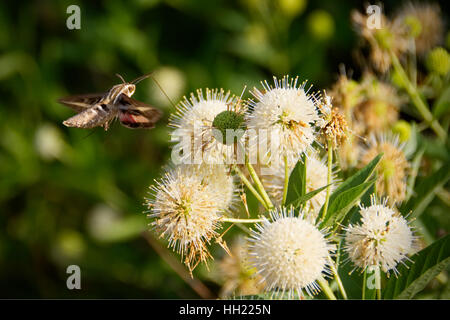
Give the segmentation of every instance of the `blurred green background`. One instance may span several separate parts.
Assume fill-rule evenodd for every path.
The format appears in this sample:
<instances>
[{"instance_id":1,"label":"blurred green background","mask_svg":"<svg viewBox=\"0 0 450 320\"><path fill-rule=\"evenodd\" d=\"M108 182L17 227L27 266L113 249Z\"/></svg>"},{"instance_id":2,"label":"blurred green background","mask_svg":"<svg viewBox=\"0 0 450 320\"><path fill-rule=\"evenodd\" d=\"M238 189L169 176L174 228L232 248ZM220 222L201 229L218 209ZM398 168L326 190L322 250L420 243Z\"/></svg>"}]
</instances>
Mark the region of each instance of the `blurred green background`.
<instances>
[{"instance_id":1,"label":"blurred green background","mask_svg":"<svg viewBox=\"0 0 450 320\"><path fill-rule=\"evenodd\" d=\"M262 80L288 73L308 80L317 89L330 87L339 74L339 64L344 63L347 70L359 70L351 55L357 39L349 20L350 9L364 9L358 1L259 0L221 1L202 0L54 1L0 1L0 298L199 298L198 294L161 256L177 257L165 250L165 243L152 241L152 247L143 235L148 223L144 213L143 200L153 179L157 178L170 156L167 120L173 109L152 80L146 80L138 85L135 97L164 110L165 116L153 130L129 130L116 123L105 133L102 128L83 130L63 127L62 121L73 115L73 111L58 104L57 98L72 94L104 91L120 81L114 74L118 73L129 81L151 70L174 102L197 88L222 87L239 95L245 85L251 88ZM81 290L67 290L66 285L66 267L72 263L81 267ZM81 30L67 30L67 6L75 4L81 8ZM220 288L200 270L196 274L215 296ZM387 12L399 6L396 0L383 3Z\"/></svg>"}]
</instances>

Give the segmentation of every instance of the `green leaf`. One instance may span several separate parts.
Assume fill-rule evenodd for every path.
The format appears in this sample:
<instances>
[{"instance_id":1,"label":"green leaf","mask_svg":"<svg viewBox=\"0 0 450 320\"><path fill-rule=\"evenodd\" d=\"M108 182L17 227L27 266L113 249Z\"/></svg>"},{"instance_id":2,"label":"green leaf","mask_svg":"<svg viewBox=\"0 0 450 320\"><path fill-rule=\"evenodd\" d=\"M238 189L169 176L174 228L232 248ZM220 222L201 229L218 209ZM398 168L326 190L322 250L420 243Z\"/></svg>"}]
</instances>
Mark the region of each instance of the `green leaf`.
<instances>
[{"instance_id":1,"label":"green leaf","mask_svg":"<svg viewBox=\"0 0 450 320\"><path fill-rule=\"evenodd\" d=\"M329 227L333 226L333 229L337 228L338 224L345 219L346 215L359 200L374 183L375 183L376 179L373 179L369 181L356 186L341 192L333 200L333 202L330 201L328 211L331 215L327 215L327 219L323 221L321 227Z\"/></svg>"},{"instance_id":2,"label":"green leaf","mask_svg":"<svg viewBox=\"0 0 450 320\"><path fill-rule=\"evenodd\" d=\"M286 203L292 203L298 199L298 198L303 197L306 193L306 160L303 154L301 158L297 163L290 175L288 185L288 189L286 199Z\"/></svg>"},{"instance_id":3,"label":"green leaf","mask_svg":"<svg viewBox=\"0 0 450 320\"><path fill-rule=\"evenodd\" d=\"M327 186L326 186L319 188L308 193L302 196L301 196L292 202L286 204L286 207L293 206L295 210L296 209L297 209L303 204L307 201L314 197L314 196L327 188Z\"/></svg>"},{"instance_id":4,"label":"green leaf","mask_svg":"<svg viewBox=\"0 0 450 320\"><path fill-rule=\"evenodd\" d=\"M383 155L384 154L379 154L368 164L363 168L358 171L353 175L347 179L335 190L331 196L330 200L337 194L342 191L344 191L350 188L358 185L364 182L368 181L368 180L374 171L377 165L381 159Z\"/></svg>"},{"instance_id":5,"label":"green leaf","mask_svg":"<svg viewBox=\"0 0 450 320\"><path fill-rule=\"evenodd\" d=\"M383 154L379 154L368 164L343 182L330 196L329 205L326 216L324 218L322 224L325 226L329 226L336 222L342 221L346 214L370 186L370 184L374 182L368 183L367 182L374 171ZM323 206L318 216L321 217L323 214ZM339 217L331 219L337 213Z\"/></svg>"},{"instance_id":6,"label":"green leaf","mask_svg":"<svg viewBox=\"0 0 450 320\"><path fill-rule=\"evenodd\" d=\"M422 180L422 182L418 184L415 190L415 194L411 196L411 197L405 204L401 206L400 211L405 215L412 211L412 217L416 218L421 215L426 207L427 207L434 197L437 190L441 188L450 178L450 163L447 163L444 165L432 175Z\"/></svg>"},{"instance_id":7,"label":"green leaf","mask_svg":"<svg viewBox=\"0 0 450 320\"><path fill-rule=\"evenodd\" d=\"M412 262L407 262L406 265L402 265L398 268L400 275L398 278L391 278L388 282L383 294L383 299L411 299L427 285L431 280L450 265L450 235L447 235L411 257Z\"/></svg>"},{"instance_id":8,"label":"green leaf","mask_svg":"<svg viewBox=\"0 0 450 320\"><path fill-rule=\"evenodd\" d=\"M360 209L357 205L350 210L350 211L346 216L346 217L341 224L342 224L346 226L349 224L357 224L361 217L360 212L359 214ZM360 205L361 205L365 207L369 207L371 204L371 197L375 192L375 185L370 186L361 198L360 201Z\"/></svg>"}]
</instances>

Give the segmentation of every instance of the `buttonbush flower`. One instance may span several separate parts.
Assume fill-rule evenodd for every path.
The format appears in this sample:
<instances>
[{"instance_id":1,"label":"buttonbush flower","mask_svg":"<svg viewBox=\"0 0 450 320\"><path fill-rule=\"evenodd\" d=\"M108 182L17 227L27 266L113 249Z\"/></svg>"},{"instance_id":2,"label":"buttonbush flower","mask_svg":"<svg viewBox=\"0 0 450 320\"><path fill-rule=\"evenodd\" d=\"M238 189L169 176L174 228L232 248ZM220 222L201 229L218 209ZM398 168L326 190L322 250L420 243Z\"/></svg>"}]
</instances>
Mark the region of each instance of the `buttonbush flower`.
<instances>
[{"instance_id":1,"label":"buttonbush flower","mask_svg":"<svg viewBox=\"0 0 450 320\"><path fill-rule=\"evenodd\" d=\"M202 90L197 90L197 97L192 92L189 101L186 97L178 104L176 113L172 115L169 125L175 129L171 134L171 140L177 144L173 148L185 151L181 157L181 163L210 164L229 164L235 152L235 147L233 143L225 143L224 137L218 137L219 133L224 133L226 128L222 126L216 127L219 124L233 124L229 129L237 129L243 121L243 116L239 123L239 115L244 112L240 110L230 110L233 105L243 108L243 104L237 104L234 96L230 95L230 91L225 93L223 89L206 90L206 96L204 96ZM228 121L230 117L230 112L233 117L234 121Z\"/></svg>"},{"instance_id":2,"label":"buttonbush flower","mask_svg":"<svg viewBox=\"0 0 450 320\"><path fill-rule=\"evenodd\" d=\"M415 237L405 218L394 211L391 207L387 206L387 198L378 204L374 195L371 200L371 206L365 208L360 206L361 222L356 225L349 225L345 230L345 244L344 248L355 267L364 270L370 266L378 266L385 272L393 271L397 276L398 272L395 266L407 259L407 254L411 254L415 246Z\"/></svg>"},{"instance_id":3,"label":"buttonbush flower","mask_svg":"<svg viewBox=\"0 0 450 320\"><path fill-rule=\"evenodd\" d=\"M217 231L220 227L220 219L233 200L233 179L227 175L225 167L221 166L210 167L206 166L181 165L171 170L167 171L164 177L151 187L153 197L149 198L146 203L150 210L149 216L152 220L151 224L157 233L169 241L169 246L185 258L184 262L191 272L199 262L203 262L212 257L206 247L214 238L227 250L226 244L219 239Z\"/></svg>"},{"instance_id":4,"label":"buttonbush flower","mask_svg":"<svg viewBox=\"0 0 450 320\"><path fill-rule=\"evenodd\" d=\"M266 219L263 223L257 225L257 230L252 230L252 234L249 240L249 261L265 282L267 291L272 291L275 295L287 293L290 298L297 294L301 296L305 292L310 295L317 293L319 289L316 280L329 272L328 266L329 256L334 247L328 243L323 233L315 226L303 218L303 213L296 217L292 209L281 208L270 211L271 221Z\"/></svg>"},{"instance_id":5,"label":"buttonbush flower","mask_svg":"<svg viewBox=\"0 0 450 320\"><path fill-rule=\"evenodd\" d=\"M254 89L252 93L256 101L249 101L250 109L247 115L247 129L254 130L257 134L257 139L250 139L250 154L260 152L258 143L267 147L266 153L262 155L261 161L265 164L269 162L283 164L285 156L290 164L295 164L302 153L311 149L311 144L316 140L315 131L316 122L320 120L317 108L317 100L314 95L308 94L305 90L305 83L298 85L298 77L290 80L288 76L284 76L280 81L274 76L274 88L266 82L262 82L263 90ZM262 135L263 131L267 135Z\"/></svg>"}]
</instances>

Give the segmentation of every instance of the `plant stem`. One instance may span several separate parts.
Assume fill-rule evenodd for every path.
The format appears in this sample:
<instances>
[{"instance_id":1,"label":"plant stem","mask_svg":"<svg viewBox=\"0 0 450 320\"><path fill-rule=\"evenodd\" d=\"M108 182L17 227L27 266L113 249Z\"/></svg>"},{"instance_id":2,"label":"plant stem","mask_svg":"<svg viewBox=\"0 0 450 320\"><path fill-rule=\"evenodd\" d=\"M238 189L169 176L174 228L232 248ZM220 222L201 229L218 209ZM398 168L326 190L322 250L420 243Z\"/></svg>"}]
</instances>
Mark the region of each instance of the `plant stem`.
<instances>
[{"instance_id":1,"label":"plant stem","mask_svg":"<svg viewBox=\"0 0 450 320\"><path fill-rule=\"evenodd\" d=\"M330 262L330 268L333 273L338 286L343 298L346 300L348 299L345 289L339 275L336 267L333 260L332 261L331 257L328 257L328 258Z\"/></svg>"},{"instance_id":2,"label":"plant stem","mask_svg":"<svg viewBox=\"0 0 450 320\"><path fill-rule=\"evenodd\" d=\"M410 97L414 105L425 121L428 124L441 140L445 142L447 138L447 132L442 128L437 120L433 119L433 116L429 109L427 105L422 98L419 93L416 86L412 84L407 75L404 69L396 56L391 52L391 56L392 64L395 70L401 78L405 89Z\"/></svg>"},{"instance_id":3,"label":"plant stem","mask_svg":"<svg viewBox=\"0 0 450 320\"><path fill-rule=\"evenodd\" d=\"M246 165L250 175L252 178L255 184L255 186L261 196L264 200L266 204L268 210L273 209L274 207L262 184L257 174L252 165L248 162L248 158L246 156Z\"/></svg>"},{"instance_id":4,"label":"plant stem","mask_svg":"<svg viewBox=\"0 0 450 320\"><path fill-rule=\"evenodd\" d=\"M328 145L327 143L328 151L328 163L327 182L327 186L328 184L327 190L323 213L321 218L325 218L327 214L328 207L331 190L331 186L332 168L332 163L333 157L332 148L332 144L330 139L328 139Z\"/></svg>"},{"instance_id":5,"label":"plant stem","mask_svg":"<svg viewBox=\"0 0 450 320\"><path fill-rule=\"evenodd\" d=\"M269 210L269 208L264 200L258 192L253 186L251 183L245 176L240 169L236 166L235 165L234 169L239 176L242 181L257 199L264 207L267 210Z\"/></svg>"},{"instance_id":6,"label":"plant stem","mask_svg":"<svg viewBox=\"0 0 450 320\"><path fill-rule=\"evenodd\" d=\"M367 285L367 268L366 268L363 273L363 278L362 295L362 300L365 300L366 289Z\"/></svg>"},{"instance_id":7,"label":"plant stem","mask_svg":"<svg viewBox=\"0 0 450 320\"><path fill-rule=\"evenodd\" d=\"M284 185L283 194L282 205L284 206L286 202L287 196L288 187L289 179L289 168L286 154L284 157L284 163L285 169L284 167L285 174Z\"/></svg>"},{"instance_id":8,"label":"plant stem","mask_svg":"<svg viewBox=\"0 0 450 320\"><path fill-rule=\"evenodd\" d=\"M321 276L321 277L317 280L318 282L325 294L329 299L330 300L337 300L337 299L333 292L329 286L328 282Z\"/></svg>"},{"instance_id":9,"label":"plant stem","mask_svg":"<svg viewBox=\"0 0 450 320\"><path fill-rule=\"evenodd\" d=\"M255 223L262 222L265 220L263 219L244 219L234 218L222 217L220 220L224 222L239 223Z\"/></svg>"}]
</instances>

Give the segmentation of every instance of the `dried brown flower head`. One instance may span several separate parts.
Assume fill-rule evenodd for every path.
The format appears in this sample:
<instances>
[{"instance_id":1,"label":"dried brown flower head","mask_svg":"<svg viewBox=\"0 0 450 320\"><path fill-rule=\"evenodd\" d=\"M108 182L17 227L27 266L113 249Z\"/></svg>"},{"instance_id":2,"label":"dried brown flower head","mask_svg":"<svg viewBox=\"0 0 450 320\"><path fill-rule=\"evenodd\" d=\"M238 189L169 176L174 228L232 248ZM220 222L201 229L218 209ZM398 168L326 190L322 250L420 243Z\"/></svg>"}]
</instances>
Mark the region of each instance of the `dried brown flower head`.
<instances>
[{"instance_id":1,"label":"dried brown flower head","mask_svg":"<svg viewBox=\"0 0 450 320\"><path fill-rule=\"evenodd\" d=\"M368 25L368 16L357 11L352 11L351 18L353 23L357 31L361 36L370 46L370 59L376 70L382 73L386 72L390 69L392 62L391 53L398 57L402 55L408 48L408 39L405 35L405 29L396 27L385 15L381 15L381 24L380 28L370 28Z\"/></svg>"},{"instance_id":2,"label":"dried brown flower head","mask_svg":"<svg viewBox=\"0 0 450 320\"><path fill-rule=\"evenodd\" d=\"M380 153L384 153L384 154L377 168L377 172L378 176L376 184L376 191L379 196L388 196L390 201L396 202L400 202L404 200L406 195L406 177L410 166L403 151L403 145L399 143L398 136L393 137L384 135L372 135L368 147L363 154L360 165L362 167L366 165L375 157Z\"/></svg>"},{"instance_id":3,"label":"dried brown flower head","mask_svg":"<svg viewBox=\"0 0 450 320\"><path fill-rule=\"evenodd\" d=\"M427 3L407 3L397 14L394 19L394 25L399 29L406 29L407 34L411 37L415 38L415 45L417 54L422 55L427 52L442 41L444 32L444 24L441 15L440 5Z\"/></svg>"},{"instance_id":4,"label":"dried brown flower head","mask_svg":"<svg viewBox=\"0 0 450 320\"><path fill-rule=\"evenodd\" d=\"M361 83L364 93L364 99L354 110L354 116L357 123L356 125L358 130L355 130L361 135L368 135L385 131L391 128L394 123L398 120L400 106L402 101L394 87L387 83L380 81L371 73L366 73L363 77Z\"/></svg>"}]
</instances>

